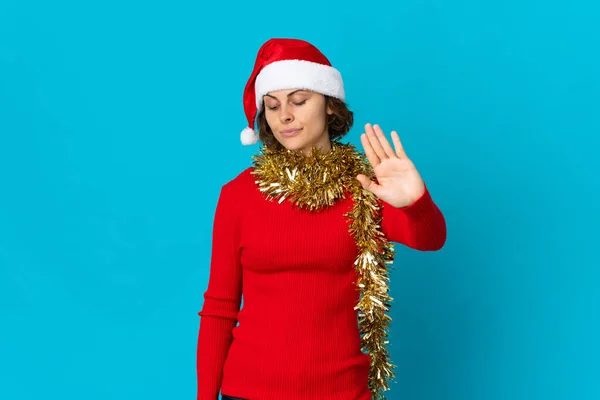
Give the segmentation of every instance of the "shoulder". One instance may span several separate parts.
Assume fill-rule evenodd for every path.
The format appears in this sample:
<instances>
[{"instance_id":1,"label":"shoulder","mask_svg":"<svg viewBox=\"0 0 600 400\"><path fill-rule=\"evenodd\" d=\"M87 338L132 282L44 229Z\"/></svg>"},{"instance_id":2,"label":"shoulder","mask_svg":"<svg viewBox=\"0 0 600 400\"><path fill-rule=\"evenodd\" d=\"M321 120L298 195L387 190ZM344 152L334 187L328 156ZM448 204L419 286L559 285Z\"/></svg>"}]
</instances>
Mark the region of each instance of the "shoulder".
<instances>
[{"instance_id":1,"label":"shoulder","mask_svg":"<svg viewBox=\"0 0 600 400\"><path fill-rule=\"evenodd\" d=\"M253 167L248 167L242 171L237 174L234 178L226 182L224 186L232 187L236 187L246 185L250 182L254 182L254 178L252 174Z\"/></svg>"},{"instance_id":2,"label":"shoulder","mask_svg":"<svg viewBox=\"0 0 600 400\"><path fill-rule=\"evenodd\" d=\"M246 193L255 190L256 186L254 176L251 172L255 169L252 167L248 167L242 171L237 174L234 178L228 181L222 186L222 190L224 191L236 193Z\"/></svg>"},{"instance_id":3,"label":"shoulder","mask_svg":"<svg viewBox=\"0 0 600 400\"><path fill-rule=\"evenodd\" d=\"M218 207L226 210L231 216L242 217L248 209L252 209L257 200L257 196L260 192L255 182L254 174L252 174L253 168L249 167L238 173L235 177L224 184L221 188L218 203Z\"/></svg>"}]
</instances>

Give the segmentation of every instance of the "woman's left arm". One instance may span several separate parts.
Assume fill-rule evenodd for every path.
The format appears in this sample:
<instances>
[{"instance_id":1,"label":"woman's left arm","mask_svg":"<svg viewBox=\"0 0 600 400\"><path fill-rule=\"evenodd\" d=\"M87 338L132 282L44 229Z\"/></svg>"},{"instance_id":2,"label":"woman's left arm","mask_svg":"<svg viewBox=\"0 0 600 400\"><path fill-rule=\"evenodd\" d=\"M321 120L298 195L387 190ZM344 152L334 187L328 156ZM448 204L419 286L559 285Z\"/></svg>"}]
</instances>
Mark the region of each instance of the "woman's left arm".
<instances>
[{"instance_id":1,"label":"woman's left arm","mask_svg":"<svg viewBox=\"0 0 600 400\"><path fill-rule=\"evenodd\" d=\"M366 134L361 135L361 141L368 159L373 168L377 182L371 181L367 176L360 174L356 177L364 189L370 191L381 200L383 204L381 229L389 241L401 243L412 248L420 250L438 250L442 248L446 240L446 225L444 216L433 201L430 193L415 166L407 156L396 132L392 131L391 135L395 150L391 147L380 127L376 125L365 124Z\"/></svg>"},{"instance_id":2,"label":"woman's left arm","mask_svg":"<svg viewBox=\"0 0 600 400\"><path fill-rule=\"evenodd\" d=\"M446 241L446 224L444 216L432 199L431 195L426 186L423 193L418 199L408 206L399 208L393 206L383 201L381 229L389 241L400 243L414 249L424 251L433 251L440 250L444 245Z\"/></svg>"}]
</instances>

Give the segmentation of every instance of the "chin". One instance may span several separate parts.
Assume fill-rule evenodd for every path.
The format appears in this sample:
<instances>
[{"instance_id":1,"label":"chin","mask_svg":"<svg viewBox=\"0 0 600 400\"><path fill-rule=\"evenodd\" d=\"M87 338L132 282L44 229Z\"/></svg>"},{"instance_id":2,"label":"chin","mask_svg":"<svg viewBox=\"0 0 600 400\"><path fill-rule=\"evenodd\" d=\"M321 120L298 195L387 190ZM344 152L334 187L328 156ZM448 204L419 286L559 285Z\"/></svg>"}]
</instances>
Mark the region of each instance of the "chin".
<instances>
[{"instance_id":1,"label":"chin","mask_svg":"<svg viewBox=\"0 0 600 400\"><path fill-rule=\"evenodd\" d=\"M293 137L289 138L278 138L278 142L287 149L290 150L298 150L302 148L306 145L302 140L298 140L298 138L296 137Z\"/></svg>"},{"instance_id":2,"label":"chin","mask_svg":"<svg viewBox=\"0 0 600 400\"><path fill-rule=\"evenodd\" d=\"M302 145L298 145L286 143L282 143L283 147L284 147L288 150L292 151L296 151L302 149L303 147Z\"/></svg>"}]
</instances>

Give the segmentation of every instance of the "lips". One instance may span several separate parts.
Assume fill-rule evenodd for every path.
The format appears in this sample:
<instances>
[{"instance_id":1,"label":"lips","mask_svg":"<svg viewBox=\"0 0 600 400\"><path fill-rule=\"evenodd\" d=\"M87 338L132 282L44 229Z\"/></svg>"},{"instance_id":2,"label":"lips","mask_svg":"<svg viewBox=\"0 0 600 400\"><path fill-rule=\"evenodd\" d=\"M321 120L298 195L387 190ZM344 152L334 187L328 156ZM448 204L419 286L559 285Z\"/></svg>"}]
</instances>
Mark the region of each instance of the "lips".
<instances>
[{"instance_id":1,"label":"lips","mask_svg":"<svg viewBox=\"0 0 600 400\"><path fill-rule=\"evenodd\" d=\"M301 128L297 128L299 129L287 129L283 131L281 131L281 135L285 137L290 137L294 136L303 129Z\"/></svg>"}]
</instances>

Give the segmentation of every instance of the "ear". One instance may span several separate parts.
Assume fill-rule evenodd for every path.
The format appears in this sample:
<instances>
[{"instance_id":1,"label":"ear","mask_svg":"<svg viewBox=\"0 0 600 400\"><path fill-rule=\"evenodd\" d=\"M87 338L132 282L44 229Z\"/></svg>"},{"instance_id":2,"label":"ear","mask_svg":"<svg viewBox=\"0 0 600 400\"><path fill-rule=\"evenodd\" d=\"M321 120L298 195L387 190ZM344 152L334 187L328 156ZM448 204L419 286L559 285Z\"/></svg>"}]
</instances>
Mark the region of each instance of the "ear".
<instances>
[{"instance_id":1,"label":"ear","mask_svg":"<svg viewBox=\"0 0 600 400\"><path fill-rule=\"evenodd\" d=\"M325 98L326 112L328 116L332 115L333 113L333 109L332 111L330 104L331 106L331 98L328 96L324 96Z\"/></svg>"}]
</instances>

